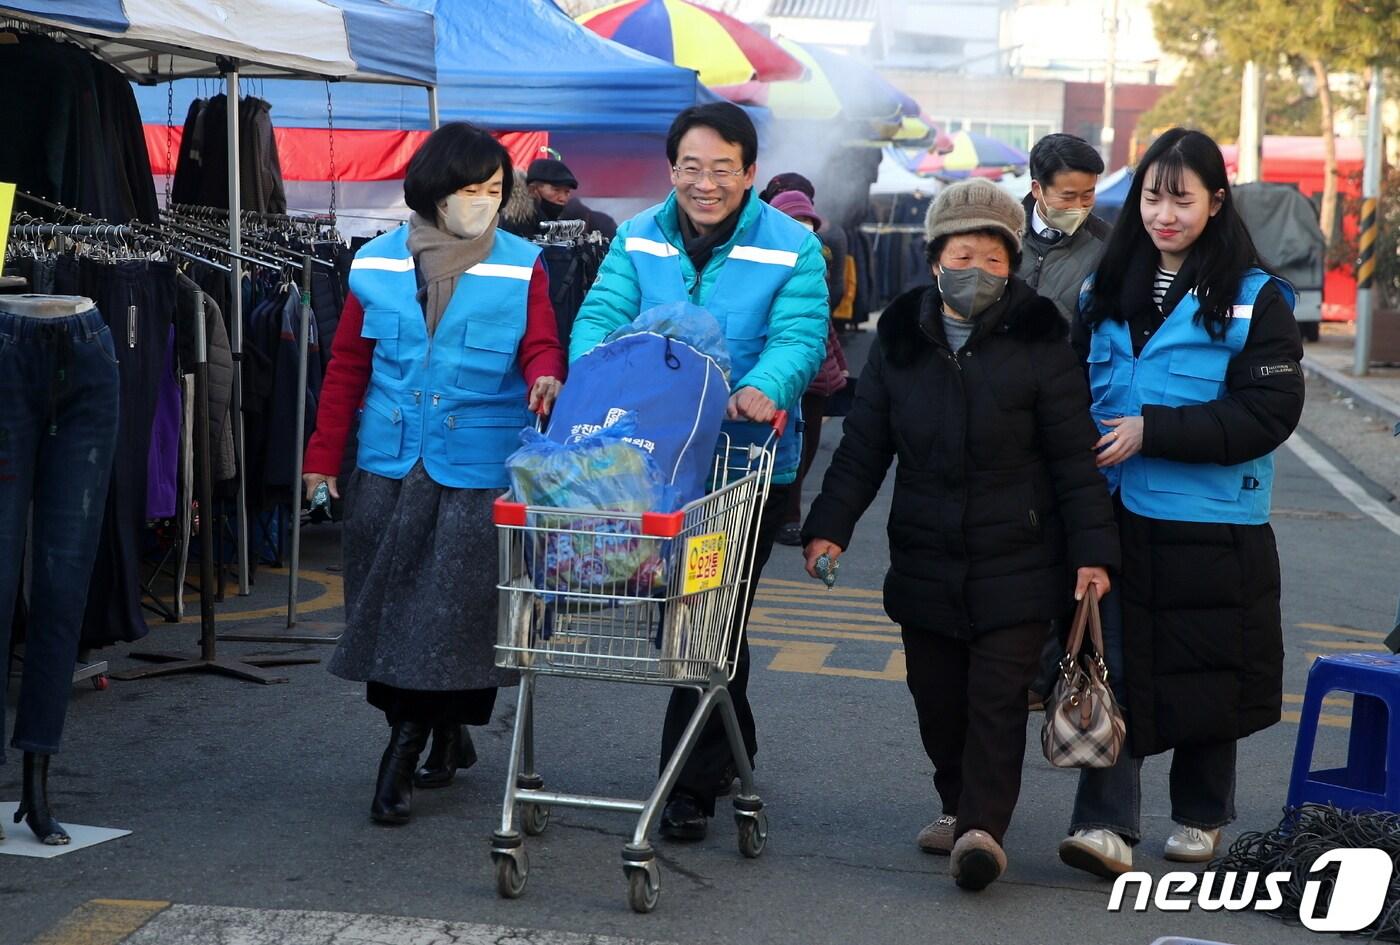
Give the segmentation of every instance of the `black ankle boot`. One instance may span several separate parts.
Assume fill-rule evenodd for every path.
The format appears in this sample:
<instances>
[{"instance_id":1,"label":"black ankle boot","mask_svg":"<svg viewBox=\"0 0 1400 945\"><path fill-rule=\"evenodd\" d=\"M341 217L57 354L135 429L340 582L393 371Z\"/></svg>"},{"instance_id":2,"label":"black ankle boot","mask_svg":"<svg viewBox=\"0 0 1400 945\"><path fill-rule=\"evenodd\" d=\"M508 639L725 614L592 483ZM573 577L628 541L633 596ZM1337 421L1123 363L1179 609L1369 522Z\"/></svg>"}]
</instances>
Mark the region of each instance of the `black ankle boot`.
<instances>
[{"instance_id":1,"label":"black ankle boot","mask_svg":"<svg viewBox=\"0 0 1400 945\"><path fill-rule=\"evenodd\" d=\"M405 824L410 819L414 769L427 741L430 731L428 726L415 722L402 722L392 727L391 738L381 760L376 788L370 815L375 822L386 824Z\"/></svg>"},{"instance_id":2,"label":"black ankle boot","mask_svg":"<svg viewBox=\"0 0 1400 945\"><path fill-rule=\"evenodd\" d=\"M63 827L55 820L50 812L47 795L47 780L50 755L23 752L23 777L22 800L14 815L14 823L23 821L43 844L56 846L69 844L71 839Z\"/></svg>"},{"instance_id":3,"label":"black ankle boot","mask_svg":"<svg viewBox=\"0 0 1400 945\"><path fill-rule=\"evenodd\" d=\"M428 789L445 787L451 784L457 770L466 770L476 763L477 757L467 726L453 724L434 728L431 747L424 764L417 771L414 778L414 787Z\"/></svg>"}]
</instances>

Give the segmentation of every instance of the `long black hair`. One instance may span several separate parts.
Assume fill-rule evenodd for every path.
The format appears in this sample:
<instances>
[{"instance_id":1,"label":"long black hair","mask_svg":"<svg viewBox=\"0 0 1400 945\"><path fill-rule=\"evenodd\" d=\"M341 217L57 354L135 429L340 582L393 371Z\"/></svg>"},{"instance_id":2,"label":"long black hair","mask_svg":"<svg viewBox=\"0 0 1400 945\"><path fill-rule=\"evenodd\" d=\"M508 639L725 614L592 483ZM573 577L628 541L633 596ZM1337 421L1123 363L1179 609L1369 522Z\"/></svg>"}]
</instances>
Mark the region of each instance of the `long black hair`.
<instances>
[{"instance_id":1,"label":"long black hair","mask_svg":"<svg viewBox=\"0 0 1400 945\"><path fill-rule=\"evenodd\" d=\"M1235 209L1223 157L1217 143L1202 132L1176 127L1164 133L1151 146L1136 167L1128 196L1118 217L1096 273L1087 315L1090 324L1097 325L1106 318L1125 319L1119 301L1125 275L1138 254L1157 252L1144 225L1140 206L1141 194L1150 177L1155 188L1180 196L1184 191L1183 173L1189 169L1201 179L1211 199L1223 192L1222 204L1191 248L1190 254L1197 267L1195 289L1200 307L1195 317L1214 339L1223 338L1243 276L1250 267L1262 267L1259 255L1244 223Z\"/></svg>"}]
</instances>

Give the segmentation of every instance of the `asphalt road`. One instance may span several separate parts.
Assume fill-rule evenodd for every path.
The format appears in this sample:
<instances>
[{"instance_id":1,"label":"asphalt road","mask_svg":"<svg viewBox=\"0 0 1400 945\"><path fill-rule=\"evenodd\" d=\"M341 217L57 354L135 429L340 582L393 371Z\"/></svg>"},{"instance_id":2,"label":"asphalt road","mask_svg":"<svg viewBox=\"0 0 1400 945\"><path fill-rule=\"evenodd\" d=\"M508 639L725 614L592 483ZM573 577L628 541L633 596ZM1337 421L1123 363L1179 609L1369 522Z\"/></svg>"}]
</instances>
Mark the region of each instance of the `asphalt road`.
<instances>
[{"instance_id":1,"label":"asphalt road","mask_svg":"<svg viewBox=\"0 0 1400 945\"><path fill-rule=\"evenodd\" d=\"M897 633L880 611L878 589L888 558L883 534L889 482L843 562L838 589L829 593L804 578L798 550L778 547L766 573L750 633L755 663L751 693L760 729L759 782L772 825L768 849L758 861L740 857L729 817L716 818L708 841L689 846L661 845L662 889L658 911L642 917L628 910L619 853L632 827L628 816L556 810L546 835L529 840L530 886L517 902L497 899L487 838L497 824L514 705L504 693L494 723L476 737L481 762L448 790L418 793L413 823L403 828L375 827L366 814L386 728L357 685L331 677L321 665L289 667L286 685L261 686L208 675L77 688L63 752L54 762L52 788L57 811L70 822L128 828L132 835L48 861L0 855L0 945L77 943L305 945L474 942L603 943L618 939L696 943L1147 943L1176 934L1242 945L1317 941L1316 935L1252 913L1108 913L1108 885L1061 866L1054 849L1066 826L1076 775L1051 769L1038 756L1038 720L1030 722L1023 794L1007 843L1010 867L1003 880L977 896L955 888L945 860L920 853L914 834L938 812L906 688ZM1316 471L1326 465L1351 473L1346 458L1303 431L1308 464L1290 447L1279 452L1274 521L1283 565L1287 710L1296 713L1314 654L1378 649L1395 611L1400 535L1358 508ZM628 795L650 790L665 691L546 679L538 706L538 767L551 787ZM1237 833L1273 827L1285 800L1297 715L1241 746ZM320 527L305 535L304 619L331 628L340 618L335 528ZM1160 846L1170 828L1163 758L1146 764L1139 868L1163 875ZM266 618L236 623L237 611L269 613L285 599L285 578L264 570L252 599L232 599L220 611L225 627L273 627ZM1319 751L1332 759L1344 752L1348 709L1329 706ZM268 651L325 656L329 648L222 644L225 655ZM155 628L157 647L190 646L196 625ZM17 799L19 768L0 768L0 801ZM1359 488L1392 517L1398 503L1364 480ZM826 433L822 464L840 436L834 425ZM124 646L111 654L114 669L130 665ZM1307 423L1329 424L1322 399ZM852 364L862 364L865 335L852 346Z\"/></svg>"}]
</instances>

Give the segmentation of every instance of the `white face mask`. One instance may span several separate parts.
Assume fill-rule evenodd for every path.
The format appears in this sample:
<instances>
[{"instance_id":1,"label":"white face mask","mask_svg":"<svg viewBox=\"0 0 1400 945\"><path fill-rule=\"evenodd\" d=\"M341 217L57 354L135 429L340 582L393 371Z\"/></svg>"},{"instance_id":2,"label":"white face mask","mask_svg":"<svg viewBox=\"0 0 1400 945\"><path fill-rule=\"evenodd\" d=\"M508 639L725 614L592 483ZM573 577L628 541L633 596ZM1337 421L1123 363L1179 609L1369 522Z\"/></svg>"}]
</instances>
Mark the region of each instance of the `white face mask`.
<instances>
[{"instance_id":1,"label":"white face mask","mask_svg":"<svg viewBox=\"0 0 1400 945\"><path fill-rule=\"evenodd\" d=\"M441 227L454 235L466 239L475 239L487 231L496 217L501 203L500 197L480 196L468 196L454 193L447 196L438 206Z\"/></svg>"},{"instance_id":2,"label":"white face mask","mask_svg":"<svg viewBox=\"0 0 1400 945\"><path fill-rule=\"evenodd\" d=\"M1038 208L1043 220L1050 226L1063 232L1067 237L1072 235L1080 228L1090 215L1091 210L1082 208L1066 209L1052 208L1042 202L1042 205Z\"/></svg>"},{"instance_id":3,"label":"white face mask","mask_svg":"<svg viewBox=\"0 0 1400 945\"><path fill-rule=\"evenodd\" d=\"M809 231L815 231L815 225L811 222L807 220L799 219L796 221L802 226Z\"/></svg>"}]
</instances>

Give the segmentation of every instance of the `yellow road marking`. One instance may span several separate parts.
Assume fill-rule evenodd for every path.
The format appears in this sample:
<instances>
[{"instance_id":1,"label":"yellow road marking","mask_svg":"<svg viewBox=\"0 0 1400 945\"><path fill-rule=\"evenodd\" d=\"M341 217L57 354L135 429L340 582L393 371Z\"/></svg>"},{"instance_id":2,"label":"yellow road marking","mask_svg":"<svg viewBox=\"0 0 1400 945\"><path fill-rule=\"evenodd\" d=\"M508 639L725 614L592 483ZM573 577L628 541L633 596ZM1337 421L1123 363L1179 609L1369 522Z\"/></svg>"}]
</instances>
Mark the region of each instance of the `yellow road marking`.
<instances>
[{"instance_id":1,"label":"yellow road marking","mask_svg":"<svg viewBox=\"0 0 1400 945\"><path fill-rule=\"evenodd\" d=\"M820 583L813 580L799 581L770 578L765 578L759 584L760 591L768 589L778 590L787 589L795 589L812 592L814 596L836 598L849 597L867 599L883 599L883 591L837 587L827 590Z\"/></svg>"},{"instance_id":2,"label":"yellow road marking","mask_svg":"<svg viewBox=\"0 0 1400 945\"><path fill-rule=\"evenodd\" d=\"M887 632L895 627L887 617L854 613L841 613L771 608L755 606L751 612L751 619L791 624L811 620L820 621L825 624L835 621L859 624L868 629L882 628Z\"/></svg>"},{"instance_id":3,"label":"yellow road marking","mask_svg":"<svg viewBox=\"0 0 1400 945\"><path fill-rule=\"evenodd\" d=\"M1326 706L1343 707L1349 707L1353 704L1351 699L1338 697L1325 697L1322 701L1322 705ZM1305 700L1305 695L1288 693L1283 695L1283 702L1291 704L1302 704Z\"/></svg>"},{"instance_id":4,"label":"yellow road marking","mask_svg":"<svg viewBox=\"0 0 1400 945\"><path fill-rule=\"evenodd\" d=\"M779 593L766 589L760 591L756 596L757 603L799 604L826 609L837 609L856 608L862 610L871 610L884 613L883 601L878 600L850 599L826 599L826 594L819 590L812 594L799 594L788 592Z\"/></svg>"},{"instance_id":5,"label":"yellow road marking","mask_svg":"<svg viewBox=\"0 0 1400 945\"><path fill-rule=\"evenodd\" d=\"M835 649L835 645L797 641L750 638L750 645L774 647L778 650L767 668L774 671L894 681L904 681L906 674L905 654L902 648L893 649L884 669L879 671L827 666L826 661Z\"/></svg>"},{"instance_id":6,"label":"yellow road marking","mask_svg":"<svg viewBox=\"0 0 1400 945\"><path fill-rule=\"evenodd\" d=\"M1350 719L1346 717L1328 714L1319 714L1318 721L1320 725L1332 727L1349 728L1350 724ZM1294 711L1283 711L1280 720L1297 724L1301 722L1301 713Z\"/></svg>"},{"instance_id":7,"label":"yellow road marking","mask_svg":"<svg viewBox=\"0 0 1400 945\"><path fill-rule=\"evenodd\" d=\"M1306 640L1307 644L1330 650L1367 652L1385 652L1372 643L1364 642L1317 640Z\"/></svg>"},{"instance_id":8,"label":"yellow road marking","mask_svg":"<svg viewBox=\"0 0 1400 945\"><path fill-rule=\"evenodd\" d=\"M831 639L854 640L870 642L903 643L900 635L877 634L866 632L848 632L836 630L797 628L769 623L749 621L749 630L763 633Z\"/></svg>"},{"instance_id":9,"label":"yellow road marking","mask_svg":"<svg viewBox=\"0 0 1400 945\"><path fill-rule=\"evenodd\" d=\"M1298 627L1305 629L1355 636L1368 639L1384 640L1387 634L1381 632L1365 630L1351 627L1318 623L1299 623Z\"/></svg>"},{"instance_id":10,"label":"yellow road marking","mask_svg":"<svg viewBox=\"0 0 1400 945\"><path fill-rule=\"evenodd\" d=\"M320 594L298 603L298 616L335 609L344 605L344 588L341 576L324 572L302 570L301 579L320 586ZM285 615L287 609L285 599L281 605L250 610L217 611L217 621L220 625L258 620ZM199 597L197 592L186 592L185 597L187 607L192 606L197 610ZM287 570L264 568L260 572L265 575L279 575L285 578ZM236 594L236 583L225 587L226 595Z\"/></svg>"},{"instance_id":11,"label":"yellow road marking","mask_svg":"<svg viewBox=\"0 0 1400 945\"><path fill-rule=\"evenodd\" d=\"M56 926L35 939L31 945L119 945L157 915L169 907L171 903L162 901L95 899L79 906Z\"/></svg>"}]
</instances>

